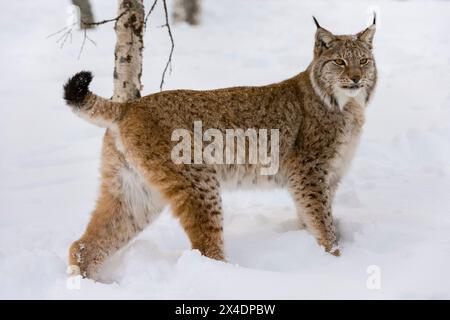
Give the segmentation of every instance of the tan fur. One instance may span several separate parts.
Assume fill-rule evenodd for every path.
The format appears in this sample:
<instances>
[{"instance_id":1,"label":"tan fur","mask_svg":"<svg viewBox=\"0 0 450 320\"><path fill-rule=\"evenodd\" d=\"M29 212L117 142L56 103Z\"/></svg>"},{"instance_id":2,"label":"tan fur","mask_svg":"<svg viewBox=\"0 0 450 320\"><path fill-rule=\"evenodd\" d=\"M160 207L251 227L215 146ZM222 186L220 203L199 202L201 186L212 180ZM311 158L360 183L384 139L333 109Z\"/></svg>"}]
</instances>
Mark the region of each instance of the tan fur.
<instances>
[{"instance_id":1,"label":"tan fur","mask_svg":"<svg viewBox=\"0 0 450 320\"><path fill-rule=\"evenodd\" d=\"M107 128L102 155L102 180L101 193L91 220L84 235L71 246L68 263L79 266L83 275L96 279L98 269L105 258L123 246L159 214L165 204L169 204L189 236L193 248L214 259L224 259L220 187L224 185L236 186L270 184L287 188L295 201L299 217L325 250L335 255L340 255L331 209L332 202L338 183L348 166L358 142L364 120L364 109L372 93L376 80L376 69L371 50L374 25L355 36L335 36L321 27L317 29L313 63L305 71L283 82L260 87L238 87L207 91L176 90L153 94L127 103L113 103L89 92L81 103L70 103L77 114L95 124ZM182 128L192 131L195 120L202 120L204 128L216 128L222 131L235 128L275 128L280 130L280 170L274 176L261 176L258 171L259 165L238 165L174 164L169 156L175 143L170 140L173 130ZM341 89L349 84L355 74L361 78L359 90ZM333 61L338 58L347 61L344 67L336 65ZM367 64L361 65L362 58L369 59Z\"/></svg>"}]
</instances>

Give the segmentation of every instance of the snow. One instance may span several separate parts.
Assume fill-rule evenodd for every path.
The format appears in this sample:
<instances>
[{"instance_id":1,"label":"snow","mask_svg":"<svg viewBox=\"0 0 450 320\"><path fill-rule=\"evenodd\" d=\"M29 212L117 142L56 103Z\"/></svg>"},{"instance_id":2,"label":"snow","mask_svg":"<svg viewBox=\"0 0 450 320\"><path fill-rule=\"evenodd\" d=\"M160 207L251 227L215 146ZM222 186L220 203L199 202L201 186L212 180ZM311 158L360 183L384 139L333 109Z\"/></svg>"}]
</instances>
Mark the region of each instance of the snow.
<instances>
[{"instance_id":1,"label":"snow","mask_svg":"<svg viewBox=\"0 0 450 320\"><path fill-rule=\"evenodd\" d=\"M71 74L84 69L94 71L93 91L108 98L112 93L114 33L110 24L90 33L97 46L88 43L77 61L82 36L79 32L61 51L49 35L65 26L67 2L44 0L37 2L12 1L0 13L1 70L0 85L0 151L0 298L87 298L218 299L222 298L255 299L369 298L450 299L450 92L450 1L378 1L379 21L374 42L380 78L375 98L367 111L367 121L361 143L350 171L338 191L334 212L340 233L342 257L337 258L322 252L311 235L298 225L292 202L285 191L235 192L223 194L227 263L210 260L189 249L188 239L168 209L137 238L106 263L102 275L104 283L83 279L71 291L66 272L68 246L83 233L96 199L100 148L103 131L75 117L62 101L62 85ZM369 23L372 1L310 1L206 0L204 4L204 23L196 29L183 24L172 27L176 43L172 74L167 76L165 88L212 88L239 85L259 85L283 80L303 70L311 60L314 29L311 14L315 15L323 26L336 33L357 33ZM169 47L166 30L156 27L163 23L160 5L152 17L145 40L144 94L157 91ZM115 16L116 7L105 1L92 1L98 20ZM380 289L371 289L368 285L371 267L379 271Z\"/></svg>"}]
</instances>

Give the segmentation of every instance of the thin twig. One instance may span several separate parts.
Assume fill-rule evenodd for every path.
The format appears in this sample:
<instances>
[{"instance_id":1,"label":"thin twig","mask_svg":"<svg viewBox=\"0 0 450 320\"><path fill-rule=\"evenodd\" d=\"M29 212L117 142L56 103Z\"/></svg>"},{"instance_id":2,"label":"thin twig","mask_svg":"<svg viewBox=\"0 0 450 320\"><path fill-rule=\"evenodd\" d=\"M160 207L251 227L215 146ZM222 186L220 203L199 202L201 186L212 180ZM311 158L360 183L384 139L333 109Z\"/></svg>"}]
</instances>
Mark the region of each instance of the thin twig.
<instances>
[{"instance_id":1,"label":"thin twig","mask_svg":"<svg viewBox=\"0 0 450 320\"><path fill-rule=\"evenodd\" d=\"M70 27L73 27L76 23L75 21L72 25L68 26L65 27L47 36L46 39L47 39L56 35L66 30Z\"/></svg>"},{"instance_id":2,"label":"thin twig","mask_svg":"<svg viewBox=\"0 0 450 320\"><path fill-rule=\"evenodd\" d=\"M150 15L153 11L156 5L158 0L154 0L154 2L151 7L147 14L146 15L144 21L144 32L145 32L147 24L147 21Z\"/></svg>"},{"instance_id":3,"label":"thin twig","mask_svg":"<svg viewBox=\"0 0 450 320\"><path fill-rule=\"evenodd\" d=\"M165 66L162 76L160 86L160 87L161 92L164 84L164 82L166 73L168 69L171 74L172 70L172 56L174 51L174 47L175 47L173 38L169 22L166 0L162 0L163 2L164 7L165 19L166 23L162 26L167 28L169 37L171 42L171 48L168 59Z\"/></svg>"},{"instance_id":4,"label":"thin twig","mask_svg":"<svg viewBox=\"0 0 450 320\"><path fill-rule=\"evenodd\" d=\"M86 34L86 38L95 46L97 46L97 43L91 38Z\"/></svg>"},{"instance_id":5,"label":"thin twig","mask_svg":"<svg viewBox=\"0 0 450 320\"><path fill-rule=\"evenodd\" d=\"M55 42L60 43L60 48L62 49L64 46L68 38L71 38L72 36L73 27L69 29Z\"/></svg>"},{"instance_id":6,"label":"thin twig","mask_svg":"<svg viewBox=\"0 0 450 320\"><path fill-rule=\"evenodd\" d=\"M82 43L80 49L77 59L79 60L80 57L84 47L86 40L87 36L87 32L86 30L88 29L84 28L83 30L84 34Z\"/></svg>"},{"instance_id":7,"label":"thin twig","mask_svg":"<svg viewBox=\"0 0 450 320\"><path fill-rule=\"evenodd\" d=\"M114 18L100 21L98 22L86 22L82 21L81 20L82 24L90 26L96 26L104 24L115 21L117 21L125 14L131 9L129 8L128 8L121 13L121 14Z\"/></svg>"},{"instance_id":8,"label":"thin twig","mask_svg":"<svg viewBox=\"0 0 450 320\"><path fill-rule=\"evenodd\" d=\"M75 22L70 25L63 28L51 34L46 37L47 39L62 33L62 34L56 41L56 43L59 43L61 50L69 38L72 43L72 33L75 27L79 23ZM117 22L121 17L127 13L131 9L127 8L129 9L124 10L121 14L116 17L112 19L108 19L97 22L85 22L80 20L81 25L92 26L96 26L104 24L111 22ZM83 27L83 39L80 48L79 54L77 59L79 59L84 48L87 39L93 44L97 46L96 42L87 35L87 29Z\"/></svg>"},{"instance_id":9,"label":"thin twig","mask_svg":"<svg viewBox=\"0 0 450 320\"><path fill-rule=\"evenodd\" d=\"M86 40L89 40L93 45L97 46L97 43L87 35L87 30L85 27L83 30L83 38L79 53L77 59L79 60L84 48Z\"/></svg>"},{"instance_id":10,"label":"thin twig","mask_svg":"<svg viewBox=\"0 0 450 320\"><path fill-rule=\"evenodd\" d=\"M97 22L92 22L88 23L83 21L81 21L82 24L88 26L96 26L104 24L111 22L117 22L123 16L128 12L131 10L128 8L121 13L121 14L116 17L112 19L108 19ZM86 39L88 40L96 46L96 42L90 38L87 34L87 30L88 29L84 28L83 39L78 56L78 60L79 59L83 51L85 45Z\"/></svg>"}]
</instances>

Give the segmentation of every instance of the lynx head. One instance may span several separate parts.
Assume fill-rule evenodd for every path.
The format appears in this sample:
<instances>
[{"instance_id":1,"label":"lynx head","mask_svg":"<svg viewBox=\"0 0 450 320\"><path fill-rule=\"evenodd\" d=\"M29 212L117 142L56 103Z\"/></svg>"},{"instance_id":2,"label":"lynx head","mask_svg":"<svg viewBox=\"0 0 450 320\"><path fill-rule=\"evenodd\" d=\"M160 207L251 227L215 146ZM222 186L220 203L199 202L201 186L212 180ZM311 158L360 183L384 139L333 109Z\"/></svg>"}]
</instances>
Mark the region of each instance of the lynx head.
<instances>
[{"instance_id":1,"label":"lynx head","mask_svg":"<svg viewBox=\"0 0 450 320\"><path fill-rule=\"evenodd\" d=\"M347 102L353 98L359 103L364 106L369 100L376 83L377 77L376 65L372 51L372 44L375 31L376 19L375 15L372 25L360 32L354 35L335 35L320 26L316 19L313 17L317 27L315 38L314 58L309 70L311 82L316 93L324 102L330 108L337 106L342 109Z\"/></svg>"}]
</instances>

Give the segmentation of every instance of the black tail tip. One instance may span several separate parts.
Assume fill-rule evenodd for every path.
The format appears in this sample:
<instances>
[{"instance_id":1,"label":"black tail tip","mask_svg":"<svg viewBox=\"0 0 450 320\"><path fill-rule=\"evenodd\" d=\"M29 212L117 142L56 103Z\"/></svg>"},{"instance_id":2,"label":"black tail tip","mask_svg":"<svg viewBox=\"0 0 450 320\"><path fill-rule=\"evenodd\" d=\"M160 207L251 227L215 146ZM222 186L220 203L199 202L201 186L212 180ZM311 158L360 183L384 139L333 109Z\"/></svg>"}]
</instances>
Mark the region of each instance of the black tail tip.
<instances>
[{"instance_id":1,"label":"black tail tip","mask_svg":"<svg viewBox=\"0 0 450 320\"><path fill-rule=\"evenodd\" d=\"M64 99L70 104L81 104L85 98L89 91L88 87L93 77L91 72L87 71L81 71L70 78L64 86Z\"/></svg>"}]
</instances>

